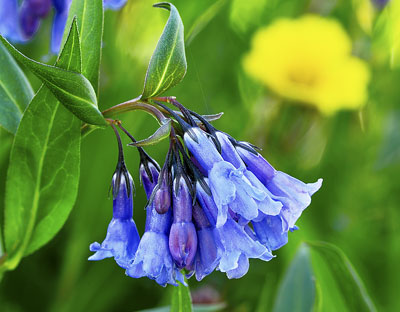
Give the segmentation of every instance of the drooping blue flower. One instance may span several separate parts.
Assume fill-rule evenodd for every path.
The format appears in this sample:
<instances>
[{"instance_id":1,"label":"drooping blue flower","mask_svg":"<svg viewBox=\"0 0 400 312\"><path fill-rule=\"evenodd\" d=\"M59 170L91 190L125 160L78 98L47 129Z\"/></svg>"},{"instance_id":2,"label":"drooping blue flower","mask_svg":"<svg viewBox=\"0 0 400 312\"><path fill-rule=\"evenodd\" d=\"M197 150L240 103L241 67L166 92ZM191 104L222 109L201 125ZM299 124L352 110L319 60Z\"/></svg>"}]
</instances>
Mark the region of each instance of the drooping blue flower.
<instances>
[{"instance_id":1,"label":"drooping blue flower","mask_svg":"<svg viewBox=\"0 0 400 312\"><path fill-rule=\"evenodd\" d=\"M207 136L207 134L199 128L190 128L192 136L187 133L184 136L184 140L187 147L203 170L207 172L209 182L209 186L218 209L217 227L222 226L226 221L229 209L241 215L245 220L252 220L258 216L258 209L261 208L273 213L279 213L281 205L267 198L268 194L265 190L265 186L260 188L261 184L251 183L247 177L249 175L243 163L238 164L238 167L223 158L214 145ZM196 137L197 141L192 138L193 134ZM221 153L224 155L224 148Z\"/></svg>"},{"instance_id":2,"label":"drooping blue flower","mask_svg":"<svg viewBox=\"0 0 400 312\"><path fill-rule=\"evenodd\" d=\"M132 178L126 168L118 169L118 166L112 181L113 195L113 217L108 227L106 238L101 244L97 242L90 244L90 251L95 252L88 260L101 260L112 256L120 267L127 268L128 266L134 258L140 239L136 226L133 220L133 196L132 192L133 186Z\"/></svg>"},{"instance_id":3,"label":"drooping blue flower","mask_svg":"<svg viewBox=\"0 0 400 312\"><path fill-rule=\"evenodd\" d=\"M155 281L162 286L166 286L166 284L170 284L177 286L177 280L184 284L184 278L175 264L169 250L169 239L168 237L172 220L172 213L171 209L167 210L164 214L159 214L155 208L155 203L154 201L146 207L147 212L145 232L139 244L135 258L131 265L126 269L126 274L131 277L138 278L146 276ZM147 164L141 164L140 169L140 173L142 181L147 197L149 199L158 180L159 170L153 162L147 162ZM148 166L146 171L145 165Z\"/></svg>"},{"instance_id":4,"label":"drooping blue flower","mask_svg":"<svg viewBox=\"0 0 400 312\"><path fill-rule=\"evenodd\" d=\"M228 278L238 278L247 273L248 267L248 258L259 258L263 260L269 260L273 257L270 251L247 233L246 232L243 226L241 226L229 215L225 223L220 227L214 229L214 236L220 260L218 269L223 272L227 273ZM213 200L201 187L196 187L197 199L203 209L211 224L215 226L217 221L218 208Z\"/></svg>"},{"instance_id":5,"label":"drooping blue flower","mask_svg":"<svg viewBox=\"0 0 400 312\"><path fill-rule=\"evenodd\" d=\"M248 168L257 178L283 205L280 214L285 222L286 230L295 228L295 222L296 222L304 209L310 205L311 201L311 196L322 186L322 179L320 179L316 182L307 184L280 171L275 170L268 162L266 159L259 154L252 153L239 146L236 149Z\"/></svg>"}]
</instances>

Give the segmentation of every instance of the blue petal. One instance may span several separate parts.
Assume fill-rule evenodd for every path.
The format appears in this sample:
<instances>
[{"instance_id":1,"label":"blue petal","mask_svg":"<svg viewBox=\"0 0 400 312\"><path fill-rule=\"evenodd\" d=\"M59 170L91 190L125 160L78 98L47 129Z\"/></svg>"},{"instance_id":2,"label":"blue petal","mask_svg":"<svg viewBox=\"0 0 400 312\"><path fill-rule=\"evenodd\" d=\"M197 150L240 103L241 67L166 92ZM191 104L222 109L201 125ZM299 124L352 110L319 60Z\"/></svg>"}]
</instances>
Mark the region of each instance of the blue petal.
<instances>
[{"instance_id":1,"label":"blue petal","mask_svg":"<svg viewBox=\"0 0 400 312\"><path fill-rule=\"evenodd\" d=\"M311 202L311 196L322 186L322 179L320 179L316 182L307 184L282 172L278 171L271 181L267 183L267 188L275 195L280 197L280 201L284 204L281 213L284 217L290 229L294 227L297 220L300 216L303 210L308 207Z\"/></svg>"},{"instance_id":2,"label":"blue petal","mask_svg":"<svg viewBox=\"0 0 400 312\"><path fill-rule=\"evenodd\" d=\"M233 165L229 163L224 161L219 162L215 163L209 173L209 185L215 202L218 208L223 205L227 205L235 199L236 193L236 187L234 182L230 178L231 172L237 170Z\"/></svg>"},{"instance_id":3,"label":"blue petal","mask_svg":"<svg viewBox=\"0 0 400 312\"><path fill-rule=\"evenodd\" d=\"M223 161L223 159L214 145L207 136L207 134L199 128L191 128L190 131L197 138L197 142L191 138L189 134L187 133L184 134L184 138L185 144L188 149L191 153L196 159L199 165L208 173L214 165L214 164L218 162Z\"/></svg>"},{"instance_id":4,"label":"blue petal","mask_svg":"<svg viewBox=\"0 0 400 312\"><path fill-rule=\"evenodd\" d=\"M112 219L108 227L106 238L101 244L97 243L91 244L90 250L96 253L89 258L89 260L101 260L108 257L114 257L115 260L121 267L126 268L134 258L140 239L135 223L132 219L128 220Z\"/></svg>"},{"instance_id":5,"label":"blue petal","mask_svg":"<svg viewBox=\"0 0 400 312\"><path fill-rule=\"evenodd\" d=\"M216 241L218 239L215 235L214 229L210 227L208 228L203 228L197 231L198 241L198 248L194 266L195 268L196 280L200 281L206 276L214 271L218 264L220 257Z\"/></svg>"},{"instance_id":6,"label":"blue petal","mask_svg":"<svg viewBox=\"0 0 400 312\"><path fill-rule=\"evenodd\" d=\"M183 279L182 274L177 269L169 251L168 238L165 234L148 231L143 236L141 241L140 241L136 256L133 262L127 269L126 274L131 277L138 278L145 276L156 281L159 285L164 286L168 283L177 286L176 280Z\"/></svg>"},{"instance_id":7,"label":"blue petal","mask_svg":"<svg viewBox=\"0 0 400 312\"><path fill-rule=\"evenodd\" d=\"M56 54L58 53L60 49L63 36L64 30L68 16L69 8L72 0L66 0L67 2L65 3L62 11L56 11L53 21L52 33L51 48L52 53Z\"/></svg>"},{"instance_id":8,"label":"blue petal","mask_svg":"<svg viewBox=\"0 0 400 312\"><path fill-rule=\"evenodd\" d=\"M126 4L127 0L104 0L103 2L105 10L106 9L118 10Z\"/></svg>"},{"instance_id":9,"label":"blue petal","mask_svg":"<svg viewBox=\"0 0 400 312\"><path fill-rule=\"evenodd\" d=\"M248 271L249 267L249 260L246 256L242 254L239 259L238 262L238 264L236 268L228 271L226 273L228 278L231 279L235 279L243 277Z\"/></svg>"},{"instance_id":10,"label":"blue petal","mask_svg":"<svg viewBox=\"0 0 400 312\"><path fill-rule=\"evenodd\" d=\"M218 234L219 232L221 242L224 250L223 250L219 266L220 271L225 272L235 269L239 266L238 262L241 255L245 255L248 258L258 258L264 254L268 250L258 242L254 240L244 231L243 227L239 226L236 222L229 217L224 225L220 228L218 228Z\"/></svg>"},{"instance_id":11,"label":"blue petal","mask_svg":"<svg viewBox=\"0 0 400 312\"><path fill-rule=\"evenodd\" d=\"M252 222L254 230L256 234L257 238L262 244L266 246L271 250L277 250L288 242L288 234L284 227L283 221L281 216L270 216L264 215L264 218L259 222Z\"/></svg>"},{"instance_id":12,"label":"blue petal","mask_svg":"<svg viewBox=\"0 0 400 312\"><path fill-rule=\"evenodd\" d=\"M21 35L19 27L18 6L18 0L0 0L0 34L11 41L18 42L24 41Z\"/></svg>"},{"instance_id":13,"label":"blue petal","mask_svg":"<svg viewBox=\"0 0 400 312\"><path fill-rule=\"evenodd\" d=\"M279 197L273 195L257 178L253 173L247 170L246 169L245 175L254 187L255 187L261 190L267 194L265 198L262 200L256 200L256 201L258 205L258 209L262 212L269 215L275 215L279 214L283 205L282 204L279 200Z\"/></svg>"}]
</instances>

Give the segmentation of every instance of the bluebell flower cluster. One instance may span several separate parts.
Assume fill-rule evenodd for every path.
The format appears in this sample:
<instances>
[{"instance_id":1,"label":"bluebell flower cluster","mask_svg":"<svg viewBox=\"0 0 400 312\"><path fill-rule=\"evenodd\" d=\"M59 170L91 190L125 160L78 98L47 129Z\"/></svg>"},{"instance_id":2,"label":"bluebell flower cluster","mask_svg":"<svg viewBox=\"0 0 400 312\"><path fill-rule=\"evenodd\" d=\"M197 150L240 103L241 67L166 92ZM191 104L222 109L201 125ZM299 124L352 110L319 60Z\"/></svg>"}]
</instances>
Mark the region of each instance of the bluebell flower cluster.
<instances>
[{"instance_id":1,"label":"bluebell flower cluster","mask_svg":"<svg viewBox=\"0 0 400 312\"><path fill-rule=\"evenodd\" d=\"M0 0L0 34L12 41L22 43L31 39L39 29L42 19L46 18L53 7L54 13L52 32L51 49L52 53L58 53L60 48L64 30L68 15L69 10L72 0L25 0L21 1L17 0ZM103 0L103 4L105 9L117 10L126 4L126 0Z\"/></svg>"},{"instance_id":2,"label":"bluebell flower cluster","mask_svg":"<svg viewBox=\"0 0 400 312\"><path fill-rule=\"evenodd\" d=\"M176 121L170 132L170 146L162 169L140 146L140 176L148 199L145 231L140 241L132 219L132 201L126 185L131 178L124 165L120 182L114 198L114 217L110 224L105 241L101 244L95 243L89 248L96 253L89 259L96 260L107 257L113 257L119 265L125 269L128 276L137 278L146 276L163 286L167 284L176 285L178 281L184 284L184 277L189 278L194 275L198 282L215 270L226 273L228 278L239 278L246 274L249 268L249 259L254 258L269 261L274 257L273 252L288 243L288 233L298 229L295 224L303 212L311 203L311 196L321 187L322 179L314 183L305 183L273 168L251 143L237 141L229 135L216 129L202 116L185 108L175 100L167 100L180 109L179 114L160 102L154 101L153 105L160 106ZM122 130L135 142L127 130L117 123ZM113 189L118 178L114 177ZM116 175L121 170L118 165Z\"/></svg>"}]
</instances>

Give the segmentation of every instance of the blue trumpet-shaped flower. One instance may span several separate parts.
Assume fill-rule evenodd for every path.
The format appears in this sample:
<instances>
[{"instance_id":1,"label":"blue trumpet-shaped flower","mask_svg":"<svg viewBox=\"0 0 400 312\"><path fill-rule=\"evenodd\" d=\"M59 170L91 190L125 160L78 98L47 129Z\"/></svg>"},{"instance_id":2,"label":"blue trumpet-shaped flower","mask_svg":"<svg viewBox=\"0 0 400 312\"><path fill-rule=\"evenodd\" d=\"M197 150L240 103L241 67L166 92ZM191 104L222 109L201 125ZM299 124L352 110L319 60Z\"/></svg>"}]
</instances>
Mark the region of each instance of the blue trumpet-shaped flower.
<instances>
[{"instance_id":1,"label":"blue trumpet-shaped flower","mask_svg":"<svg viewBox=\"0 0 400 312\"><path fill-rule=\"evenodd\" d=\"M222 145L222 156L208 137L206 133L199 128L190 128L191 133L185 133L184 138L187 147L203 170L208 174L209 186L218 209L217 227L221 226L226 222L228 214L228 209L230 209L247 220L251 220L257 217L259 208L265 209L265 212L277 214L280 210L281 204L270 199L264 187L260 184L251 183L247 177L249 174L243 162L232 164L229 154ZM229 161L224 160L223 156L229 158ZM196 137L196 141L191 137Z\"/></svg>"},{"instance_id":2,"label":"blue trumpet-shaped flower","mask_svg":"<svg viewBox=\"0 0 400 312\"><path fill-rule=\"evenodd\" d=\"M112 184L114 199L113 200L113 217L108 227L106 238L101 244L96 242L90 245L90 251L95 252L88 260L101 260L110 257L114 257L115 261L123 268L127 268L128 266L134 258L140 239L136 226L132 218L133 216L133 197L132 192L133 184L132 179L128 171L122 166L124 168L118 169L118 167L113 177Z\"/></svg>"},{"instance_id":3,"label":"blue trumpet-shaped flower","mask_svg":"<svg viewBox=\"0 0 400 312\"><path fill-rule=\"evenodd\" d=\"M311 204L311 196L322 186L322 179L320 179L316 182L307 184L280 171L275 170L268 162L266 159L259 154L252 153L241 147L237 147L237 151L245 163L249 171L251 171L257 178L283 205L280 215L285 222L286 230L295 228L295 223L300 216L303 210Z\"/></svg>"},{"instance_id":4,"label":"blue trumpet-shaped flower","mask_svg":"<svg viewBox=\"0 0 400 312\"><path fill-rule=\"evenodd\" d=\"M165 287L167 283L177 286L177 280L184 284L184 279L182 274L180 273L173 260L169 248L169 239L168 237L172 220L172 213L171 209L167 210L164 214L159 214L155 208L155 200L147 206L146 228L145 232L141 240L134 260L126 270L126 274L131 277L138 278L146 276L154 280L159 284ZM149 199L157 182L159 172L157 166L152 162L147 162L139 167L142 181L147 196Z\"/></svg>"},{"instance_id":5,"label":"blue trumpet-shaped flower","mask_svg":"<svg viewBox=\"0 0 400 312\"><path fill-rule=\"evenodd\" d=\"M215 240L220 260L219 265L219 270L227 273L228 278L239 278L248 272L248 258L259 258L263 260L269 260L273 257L269 250L246 232L243 226L241 226L230 216L228 216L226 221L220 228L215 228L214 233ZM209 196L201 187L197 187L197 199L211 224L215 226L216 224L218 210L212 197Z\"/></svg>"}]
</instances>

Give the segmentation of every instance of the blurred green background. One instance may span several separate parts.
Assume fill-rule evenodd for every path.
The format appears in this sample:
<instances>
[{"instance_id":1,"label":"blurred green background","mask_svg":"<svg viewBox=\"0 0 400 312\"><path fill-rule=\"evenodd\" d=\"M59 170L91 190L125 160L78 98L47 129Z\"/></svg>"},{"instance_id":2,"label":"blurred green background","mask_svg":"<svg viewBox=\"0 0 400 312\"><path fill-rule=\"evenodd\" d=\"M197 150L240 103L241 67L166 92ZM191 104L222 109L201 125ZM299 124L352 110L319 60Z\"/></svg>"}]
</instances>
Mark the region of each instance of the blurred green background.
<instances>
[{"instance_id":1,"label":"blurred green background","mask_svg":"<svg viewBox=\"0 0 400 312\"><path fill-rule=\"evenodd\" d=\"M238 139L252 142L263 149L262 154L278 169L307 182L314 182L322 176L324 184L298 222L300 230L289 234L289 243L275 253L277 257L269 262L251 259L249 272L240 280L228 280L224 274L216 271L199 283L192 278L189 282L194 303L226 302L226 311L266 311L265 307L271 307L281 281L301 242L320 240L332 243L341 248L356 268L378 310L399 311L400 270L398 266L400 258L400 186L399 182L400 170L400 68L390 62L390 41L386 32L400 33L400 29L390 29L387 11L372 8L371 15L365 15L366 0L301 0L193 1L177 0L172 2L179 10L187 33L195 25L194 36L186 48L188 71L184 80L167 94L176 96L182 104L202 114L225 113L214 125ZM112 202L108 196L109 185L117 160L117 146L111 129L94 131L83 140L80 189L76 204L64 228L49 244L23 260L15 271L6 273L0 286L0 311L134 311L168 304L170 287L163 288L147 278L131 279L111 260L89 262L89 243L103 240L112 212ZM353 53L367 62L371 73L367 103L361 110L340 111L328 117L309 106L296 105L276 96L273 91L263 87L246 75L242 67L242 59L249 50L253 34L261 27L266 26L281 17L298 17L311 12L337 19L346 30L353 43ZM166 12L152 8L153 0L129 0L127 5L118 12L106 12L101 70L100 105L102 110L141 94L147 64L166 21ZM134 217L140 233L144 230L146 198L138 180L138 155L134 148L127 147L125 152L128 166L137 186ZM157 123L143 112L135 111L121 116L124 126L137 138L144 138L156 130ZM48 61L50 22L48 21L29 45L20 47L24 53L35 59ZM12 136L0 129L1 148L0 153L0 208L3 209L5 181ZM163 163L167 147L167 141L146 149L159 163ZM31 74L27 74L36 90L40 84ZM332 302L331 311L339 311Z\"/></svg>"}]
</instances>

